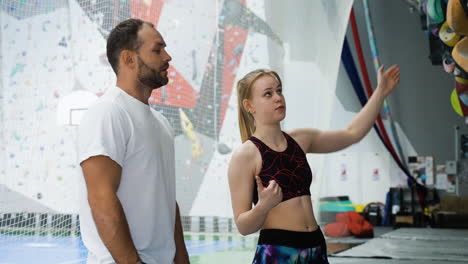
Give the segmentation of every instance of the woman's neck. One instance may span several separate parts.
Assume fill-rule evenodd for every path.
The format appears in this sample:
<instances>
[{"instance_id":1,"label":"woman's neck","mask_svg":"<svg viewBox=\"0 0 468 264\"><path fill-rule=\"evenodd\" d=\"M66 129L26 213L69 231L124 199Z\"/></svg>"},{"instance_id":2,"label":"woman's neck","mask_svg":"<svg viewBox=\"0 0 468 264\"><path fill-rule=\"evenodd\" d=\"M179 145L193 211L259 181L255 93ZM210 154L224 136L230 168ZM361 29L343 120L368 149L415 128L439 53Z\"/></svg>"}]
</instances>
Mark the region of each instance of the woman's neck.
<instances>
[{"instance_id":1,"label":"woman's neck","mask_svg":"<svg viewBox=\"0 0 468 264\"><path fill-rule=\"evenodd\" d=\"M255 131L253 135L254 136L259 139L266 143L268 142L269 143L273 145L277 146L281 145L284 141L284 136L279 123L278 124L272 125L263 125L257 126Z\"/></svg>"}]
</instances>

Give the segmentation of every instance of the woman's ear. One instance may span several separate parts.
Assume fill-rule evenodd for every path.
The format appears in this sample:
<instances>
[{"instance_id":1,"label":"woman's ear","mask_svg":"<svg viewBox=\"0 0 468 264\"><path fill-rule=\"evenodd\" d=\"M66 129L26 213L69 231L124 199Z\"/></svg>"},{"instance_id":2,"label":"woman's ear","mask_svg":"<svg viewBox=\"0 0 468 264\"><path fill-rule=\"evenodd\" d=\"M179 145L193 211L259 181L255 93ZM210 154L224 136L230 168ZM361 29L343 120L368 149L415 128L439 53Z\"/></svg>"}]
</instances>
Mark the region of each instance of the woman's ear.
<instances>
[{"instance_id":1,"label":"woman's ear","mask_svg":"<svg viewBox=\"0 0 468 264\"><path fill-rule=\"evenodd\" d=\"M253 114L255 112L252 107L250 100L246 99L243 99L242 102L243 107L248 113Z\"/></svg>"}]
</instances>

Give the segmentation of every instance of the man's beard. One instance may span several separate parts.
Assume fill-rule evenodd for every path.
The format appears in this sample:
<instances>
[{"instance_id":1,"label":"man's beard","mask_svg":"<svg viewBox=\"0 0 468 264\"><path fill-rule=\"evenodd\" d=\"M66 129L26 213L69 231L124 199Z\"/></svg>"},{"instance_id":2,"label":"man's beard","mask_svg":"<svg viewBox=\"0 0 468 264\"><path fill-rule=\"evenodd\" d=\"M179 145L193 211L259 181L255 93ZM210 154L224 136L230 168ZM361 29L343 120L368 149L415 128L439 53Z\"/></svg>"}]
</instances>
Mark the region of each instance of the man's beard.
<instances>
[{"instance_id":1,"label":"man's beard","mask_svg":"<svg viewBox=\"0 0 468 264\"><path fill-rule=\"evenodd\" d=\"M152 89L155 89L163 86L167 84L168 80L167 76L164 76L159 72L150 67L141 60L139 56L138 57L139 70L137 78L139 82L148 87Z\"/></svg>"}]
</instances>

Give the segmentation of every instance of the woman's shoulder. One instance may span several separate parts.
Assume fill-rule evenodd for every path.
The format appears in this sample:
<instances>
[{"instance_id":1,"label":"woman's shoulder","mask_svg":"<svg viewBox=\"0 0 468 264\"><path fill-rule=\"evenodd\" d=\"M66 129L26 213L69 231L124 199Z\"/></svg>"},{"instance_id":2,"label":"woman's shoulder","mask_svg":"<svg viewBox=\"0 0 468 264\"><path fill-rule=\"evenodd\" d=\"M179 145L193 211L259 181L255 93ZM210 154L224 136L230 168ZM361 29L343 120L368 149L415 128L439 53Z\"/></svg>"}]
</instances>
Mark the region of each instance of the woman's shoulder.
<instances>
[{"instance_id":1,"label":"woman's shoulder","mask_svg":"<svg viewBox=\"0 0 468 264\"><path fill-rule=\"evenodd\" d=\"M294 129L289 131L285 131L285 133L295 141L301 148L306 154L307 152L308 147L310 144L310 140L312 140L316 135L318 130L310 128L297 128L299 129Z\"/></svg>"},{"instance_id":2,"label":"woman's shoulder","mask_svg":"<svg viewBox=\"0 0 468 264\"><path fill-rule=\"evenodd\" d=\"M237 148L234 151L232 156L232 160L238 161L243 163L246 162L250 162L255 160L255 159L259 154L258 150L254 143L249 140L247 140Z\"/></svg>"},{"instance_id":3,"label":"woman's shoulder","mask_svg":"<svg viewBox=\"0 0 468 264\"><path fill-rule=\"evenodd\" d=\"M291 129L293 130L283 131L283 133L284 133L291 138L297 142L302 140L301 139L303 133L302 129Z\"/></svg>"}]
</instances>

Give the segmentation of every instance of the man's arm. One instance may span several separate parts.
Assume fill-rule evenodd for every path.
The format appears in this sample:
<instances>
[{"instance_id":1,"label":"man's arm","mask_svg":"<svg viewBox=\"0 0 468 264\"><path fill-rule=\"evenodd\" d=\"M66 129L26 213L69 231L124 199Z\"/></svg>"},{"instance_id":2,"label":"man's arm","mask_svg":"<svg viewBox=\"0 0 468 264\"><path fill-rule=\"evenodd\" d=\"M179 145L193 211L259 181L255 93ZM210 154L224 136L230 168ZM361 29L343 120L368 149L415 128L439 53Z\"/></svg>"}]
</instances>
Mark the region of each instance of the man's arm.
<instances>
[{"instance_id":1,"label":"man's arm","mask_svg":"<svg viewBox=\"0 0 468 264\"><path fill-rule=\"evenodd\" d=\"M183 234L183 230L181 222L180 213L179 208L177 202L176 204L176 210L175 229L174 236L176 247L176 254L174 260L175 264L186 264L190 263L188 254L184 240Z\"/></svg>"},{"instance_id":2,"label":"man's arm","mask_svg":"<svg viewBox=\"0 0 468 264\"><path fill-rule=\"evenodd\" d=\"M116 194L118 189L121 177L121 169L120 165L108 157L104 156L94 156L80 163L86 183L88 194L88 200L96 227L100 237L114 259L118 264L125 263L134 264L141 263L138 254L131 237L129 228L126 217L119 199Z\"/></svg>"}]
</instances>

